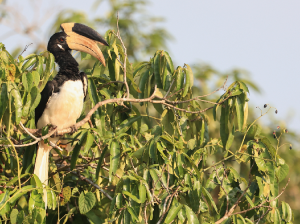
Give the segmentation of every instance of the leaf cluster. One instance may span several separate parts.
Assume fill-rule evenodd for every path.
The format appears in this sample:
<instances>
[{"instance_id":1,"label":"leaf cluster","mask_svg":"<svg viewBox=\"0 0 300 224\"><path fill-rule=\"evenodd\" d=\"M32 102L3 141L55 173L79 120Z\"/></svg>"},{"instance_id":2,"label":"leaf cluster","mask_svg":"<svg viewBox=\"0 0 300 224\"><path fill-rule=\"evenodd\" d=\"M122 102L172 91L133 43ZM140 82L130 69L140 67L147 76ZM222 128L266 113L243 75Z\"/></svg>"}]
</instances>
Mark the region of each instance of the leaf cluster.
<instances>
[{"instance_id":1,"label":"leaf cluster","mask_svg":"<svg viewBox=\"0 0 300 224\"><path fill-rule=\"evenodd\" d=\"M92 68L85 71L88 77L88 94L80 120L100 101L108 99L122 99L127 95L124 77L124 60L126 64L126 75L131 97L138 100L148 98L155 93L155 98L139 104L118 101L98 108L88 122L75 133L66 135L58 148L62 148L65 141L69 144L63 151L56 149L51 152L49 172L49 185L45 190L37 177L32 175L35 161L36 150L34 145L21 148L7 145L32 143L32 138L19 127L21 121L27 128L34 128L34 110L40 99L40 92L47 81L54 77L54 57L49 53L33 54L15 59L0 44L1 103L0 107L1 133L1 147L0 214L3 221L14 223L61 223L84 223L89 221L95 223L113 222L134 223L170 223L175 221L179 223L213 223L223 219L227 223L255 223L258 219L265 223L291 223L293 214L289 204L278 200L284 190L280 191L279 184L288 174L289 166L279 155L279 146L274 146L265 136L261 135L259 126L247 120L248 88L244 82L235 80L215 102L208 101L206 97L194 94L194 73L189 65L175 67L169 54L162 50L157 51L149 61L138 63L134 66L127 59L121 44L110 29L104 36L110 47L103 49L107 67L95 63ZM215 122L204 112L210 108L205 108L201 100L211 103L215 120L219 121L219 137L210 137L209 129ZM235 164L242 164L249 169L248 177L241 175L228 160L235 159ZM44 193L48 194L47 211L41 197ZM214 164L210 159L214 155L220 155ZM87 54L81 53L82 60L88 59Z\"/></svg>"}]
</instances>

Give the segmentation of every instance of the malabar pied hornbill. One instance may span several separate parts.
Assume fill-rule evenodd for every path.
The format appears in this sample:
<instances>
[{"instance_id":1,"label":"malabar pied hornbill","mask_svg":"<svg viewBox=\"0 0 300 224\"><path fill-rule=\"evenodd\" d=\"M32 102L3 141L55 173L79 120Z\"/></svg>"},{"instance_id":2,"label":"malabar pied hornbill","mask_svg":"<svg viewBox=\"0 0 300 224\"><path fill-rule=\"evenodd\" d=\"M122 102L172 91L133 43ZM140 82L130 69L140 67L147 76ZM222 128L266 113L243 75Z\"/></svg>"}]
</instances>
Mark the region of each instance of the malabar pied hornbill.
<instances>
[{"instance_id":1,"label":"malabar pied hornbill","mask_svg":"<svg viewBox=\"0 0 300 224\"><path fill-rule=\"evenodd\" d=\"M87 93L87 75L83 72L79 72L78 64L69 51L75 50L87 53L95 57L105 66L105 60L103 55L97 44L97 43L108 46L108 44L103 37L91 28L85 25L77 23L65 23L61 25L62 32L55 33L49 40L47 48L55 57L55 61L59 66L59 70L53 81L48 81L45 87L41 93L41 100L35 111L35 120L37 128L40 129L49 124L53 125L60 129L66 128L74 126L82 111L85 97ZM53 148L43 141L40 141L38 147L34 171L44 185L47 185L48 181L48 166L49 152ZM47 194L45 188L43 198L47 207ZM58 141L58 137L48 139L53 142Z\"/></svg>"}]
</instances>

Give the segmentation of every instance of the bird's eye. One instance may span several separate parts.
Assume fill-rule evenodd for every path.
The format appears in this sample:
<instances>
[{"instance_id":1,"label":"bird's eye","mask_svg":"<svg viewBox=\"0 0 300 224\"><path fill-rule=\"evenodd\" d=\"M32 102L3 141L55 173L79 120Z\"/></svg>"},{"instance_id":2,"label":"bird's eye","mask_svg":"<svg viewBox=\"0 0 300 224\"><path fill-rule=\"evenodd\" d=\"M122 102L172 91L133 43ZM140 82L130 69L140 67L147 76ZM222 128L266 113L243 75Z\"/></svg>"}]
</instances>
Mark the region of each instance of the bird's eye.
<instances>
[{"instance_id":1,"label":"bird's eye","mask_svg":"<svg viewBox=\"0 0 300 224\"><path fill-rule=\"evenodd\" d=\"M62 42L65 40L62 38L59 39L61 43Z\"/></svg>"}]
</instances>

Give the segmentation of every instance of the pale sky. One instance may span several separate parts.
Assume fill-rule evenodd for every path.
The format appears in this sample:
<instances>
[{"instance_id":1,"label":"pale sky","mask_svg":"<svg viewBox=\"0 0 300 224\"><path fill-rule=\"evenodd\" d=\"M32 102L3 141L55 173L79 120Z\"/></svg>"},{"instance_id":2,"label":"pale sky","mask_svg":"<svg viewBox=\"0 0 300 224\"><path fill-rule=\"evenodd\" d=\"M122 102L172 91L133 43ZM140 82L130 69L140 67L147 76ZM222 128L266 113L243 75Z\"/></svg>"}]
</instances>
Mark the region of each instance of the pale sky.
<instances>
[{"instance_id":1,"label":"pale sky","mask_svg":"<svg viewBox=\"0 0 300 224\"><path fill-rule=\"evenodd\" d=\"M164 0L152 0L147 14L164 17L166 21L162 24L176 39L168 44L172 58L178 66L187 63L191 65L201 62L208 63L218 70L225 72L235 68L241 68L249 71L255 82L260 86L263 92L260 96L250 89L250 105L263 107L266 102L279 109L276 118L285 120L287 128L300 131L300 108L297 95L300 82L300 1L296 0L253 0L249 1L231 0L202 0L184 1L174 0L170 1ZM59 1L42 1L41 15L54 10L46 24L51 24L55 17L55 9L61 9L69 7L71 2L71 8L86 11L90 11L93 1L74 0L70 1ZM8 50L12 50L16 44L25 46L30 40L18 35L1 40L6 46ZM24 14L31 10L23 1L9 0L21 8L24 15L30 19L34 16L30 13ZM92 14L105 14L107 8L105 4ZM11 29L0 24L0 37ZM41 27L41 33L44 33L49 26ZM268 122L269 118L264 116L263 121ZM274 129L278 124L270 124ZM261 111L256 111L258 117Z\"/></svg>"}]
</instances>

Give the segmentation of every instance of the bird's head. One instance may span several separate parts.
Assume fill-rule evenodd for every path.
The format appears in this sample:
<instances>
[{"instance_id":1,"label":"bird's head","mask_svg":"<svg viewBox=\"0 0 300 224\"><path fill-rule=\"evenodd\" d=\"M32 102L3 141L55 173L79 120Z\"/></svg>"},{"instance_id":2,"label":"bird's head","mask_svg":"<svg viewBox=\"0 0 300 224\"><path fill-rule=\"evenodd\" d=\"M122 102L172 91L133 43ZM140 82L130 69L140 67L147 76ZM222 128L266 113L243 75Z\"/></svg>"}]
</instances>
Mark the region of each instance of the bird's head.
<instances>
[{"instance_id":1,"label":"bird's head","mask_svg":"<svg viewBox=\"0 0 300 224\"><path fill-rule=\"evenodd\" d=\"M61 26L62 32L56 33L51 37L48 43L48 48L47 46L48 51L54 54L64 51L75 50L87 53L95 57L105 66L105 60L103 55L100 49L97 44L98 43L102 45L109 46L105 39L101 35L91 28L85 25L78 23L62 23Z\"/></svg>"}]
</instances>

